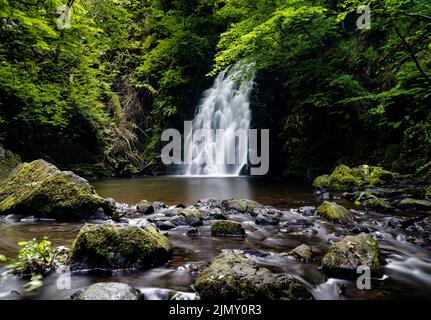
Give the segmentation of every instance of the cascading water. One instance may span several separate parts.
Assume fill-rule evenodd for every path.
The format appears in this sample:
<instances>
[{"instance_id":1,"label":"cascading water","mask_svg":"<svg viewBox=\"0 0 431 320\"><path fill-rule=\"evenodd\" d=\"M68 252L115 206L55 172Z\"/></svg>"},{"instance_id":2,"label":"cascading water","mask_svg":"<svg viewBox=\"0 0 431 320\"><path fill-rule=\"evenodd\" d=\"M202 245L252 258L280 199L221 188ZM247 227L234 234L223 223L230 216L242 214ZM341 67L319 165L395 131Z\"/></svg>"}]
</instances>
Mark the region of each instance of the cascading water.
<instances>
[{"instance_id":1,"label":"cascading water","mask_svg":"<svg viewBox=\"0 0 431 320\"><path fill-rule=\"evenodd\" d=\"M186 149L192 156L192 162L186 167L185 174L192 176L238 176L248 160L248 131L250 127L251 115L249 97L254 85L253 76L247 76L252 68L253 64L237 64L221 72L216 78L212 87L204 93L203 99L198 107L193 121L192 130L186 142ZM232 150L235 158L233 162L228 160L226 150ZM198 135L200 129L209 129L211 133L205 136ZM238 137L238 132L246 133Z\"/></svg>"}]
</instances>

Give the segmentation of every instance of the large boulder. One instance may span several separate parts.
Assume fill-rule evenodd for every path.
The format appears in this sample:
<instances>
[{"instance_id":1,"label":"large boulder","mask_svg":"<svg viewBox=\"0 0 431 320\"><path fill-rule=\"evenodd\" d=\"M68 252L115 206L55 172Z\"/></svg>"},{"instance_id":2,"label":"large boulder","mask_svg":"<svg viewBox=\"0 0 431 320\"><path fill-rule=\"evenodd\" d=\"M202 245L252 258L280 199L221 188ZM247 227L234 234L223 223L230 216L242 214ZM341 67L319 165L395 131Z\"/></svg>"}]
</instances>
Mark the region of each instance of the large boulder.
<instances>
[{"instance_id":1,"label":"large boulder","mask_svg":"<svg viewBox=\"0 0 431 320\"><path fill-rule=\"evenodd\" d=\"M168 239L157 231L153 226L149 225L144 227L111 225L96 225L86 224L80 231L73 243L70 254L69 263L72 270L93 269L116 269L139 268L147 268L164 263L170 258L172 247Z\"/></svg>"},{"instance_id":2,"label":"large boulder","mask_svg":"<svg viewBox=\"0 0 431 320\"><path fill-rule=\"evenodd\" d=\"M222 221L216 221L212 223L211 228L211 232L212 236L231 237L240 237L245 236L245 231L241 224L237 222L225 220L220 220Z\"/></svg>"},{"instance_id":3,"label":"large boulder","mask_svg":"<svg viewBox=\"0 0 431 320\"><path fill-rule=\"evenodd\" d=\"M195 288L202 300L257 300L262 299L269 300L292 299L312 299L312 296L304 286L289 274L276 274L260 266L240 252L229 251L225 251L216 257L209 267L200 274L195 283Z\"/></svg>"},{"instance_id":4,"label":"large boulder","mask_svg":"<svg viewBox=\"0 0 431 320\"><path fill-rule=\"evenodd\" d=\"M98 208L103 208L105 212L109 214L111 209L110 205L102 198L98 196L88 182L88 181L70 172L60 171L57 167L42 160L37 160L30 163L24 163L14 169L5 181L0 185L0 214L14 214L16 213L35 216L39 217L74 220L88 217L95 213Z\"/></svg>"},{"instance_id":5,"label":"large boulder","mask_svg":"<svg viewBox=\"0 0 431 320\"><path fill-rule=\"evenodd\" d=\"M100 282L102 283L97 283L75 293L71 296L72 300L142 300L145 298L140 291L132 286L127 284L121 283L114 283Z\"/></svg>"},{"instance_id":6,"label":"large boulder","mask_svg":"<svg viewBox=\"0 0 431 320\"><path fill-rule=\"evenodd\" d=\"M331 222L339 223L347 225L351 225L354 221L354 217L347 209L340 205L334 202L329 202L325 201L321 206L317 208L317 214L322 217Z\"/></svg>"},{"instance_id":7,"label":"large boulder","mask_svg":"<svg viewBox=\"0 0 431 320\"><path fill-rule=\"evenodd\" d=\"M380 262L380 251L377 241L371 236L363 233L356 236L347 236L342 241L332 244L327 254L323 257L322 264L322 268L325 273L330 276L344 276L342 275L352 276L357 275L358 268L362 266L370 268L371 273L377 275L382 275L382 268Z\"/></svg>"},{"instance_id":8,"label":"large boulder","mask_svg":"<svg viewBox=\"0 0 431 320\"><path fill-rule=\"evenodd\" d=\"M315 188L326 188L335 191L350 191L381 186L392 182L394 178L394 174L380 167L373 167L365 165L355 168L351 168L345 165L341 165L336 167L330 176L326 175L316 178L313 184Z\"/></svg>"}]
</instances>

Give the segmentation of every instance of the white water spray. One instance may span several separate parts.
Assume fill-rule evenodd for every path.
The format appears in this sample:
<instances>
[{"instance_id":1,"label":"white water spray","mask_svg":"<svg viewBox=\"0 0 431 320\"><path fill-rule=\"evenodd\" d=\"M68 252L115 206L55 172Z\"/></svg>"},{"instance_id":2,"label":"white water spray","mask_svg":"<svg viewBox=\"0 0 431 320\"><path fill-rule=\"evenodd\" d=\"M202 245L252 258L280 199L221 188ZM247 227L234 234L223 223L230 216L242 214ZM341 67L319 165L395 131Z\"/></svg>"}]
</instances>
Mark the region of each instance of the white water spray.
<instances>
[{"instance_id":1,"label":"white water spray","mask_svg":"<svg viewBox=\"0 0 431 320\"><path fill-rule=\"evenodd\" d=\"M238 64L221 72L214 81L213 87L205 92L202 100L197 109L193 124L193 133L201 129L211 129L212 135L204 138L195 136L188 138L189 143L185 146L192 155L192 163L186 167L185 174L192 176L238 176L248 160L248 131L250 127L251 115L249 97L254 85L252 77L246 77L247 72L254 65ZM235 150L235 164L228 164L225 158L226 150ZM238 131L246 132L246 136L240 137L236 136ZM221 135L219 137L216 132L220 129Z\"/></svg>"}]
</instances>

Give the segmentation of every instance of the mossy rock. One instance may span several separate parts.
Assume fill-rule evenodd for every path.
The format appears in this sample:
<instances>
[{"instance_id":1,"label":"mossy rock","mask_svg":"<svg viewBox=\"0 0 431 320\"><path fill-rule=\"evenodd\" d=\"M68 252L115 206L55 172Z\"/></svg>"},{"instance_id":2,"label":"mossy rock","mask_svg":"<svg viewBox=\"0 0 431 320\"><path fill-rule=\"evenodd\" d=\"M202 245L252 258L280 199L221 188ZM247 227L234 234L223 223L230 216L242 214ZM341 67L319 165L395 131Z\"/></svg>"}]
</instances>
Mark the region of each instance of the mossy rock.
<instances>
[{"instance_id":1,"label":"mossy rock","mask_svg":"<svg viewBox=\"0 0 431 320\"><path fill-rule=\"evenodd\" d=\"M210 266L201 273L197 279L194 285L202 300L222 300L226 301L233 300L288 300L311 299L313 298L307 289L299 282L289 274L276 274L260 266L240 252L225 251L214 259Z\"/></svg>"},{"instance_id":2,"label":"mossy rock","mask_svg":"<svg viewBox=\"0 0 431 320\"><path fill-rule=\"evenodd\" d=\"M199 210L195 207L191 206L193 207L187 207L189 208L179 210L177 214L185 218L187 224L194 227L203 225L203 216Z\"/></svg>"},{"instance_id":3,"label":"mossy rock","mask_svg":"<svg viewBox=\"0 0 431 320\"><path fill-rule=\"evenodd\" d=\"M363 206L368 210L374 211L377 212L387 212L392 211L395 209L394 208L387 200L379 198L373 196L363 202Z\"/></svg>"},{"instance_id":4,"label":"mossy rock","mask_svg":"<svg viewBox=\"0 0 431 320\"><path fill-rule=\"evenodd\" d=\"M321 206L317 208L316 212L320 216L331 222L339 223L349 225L354 222L354 217L347 209L340 205L334 202L329 202L325 201Z\"/></svg>"},{"instance_id":5,"label":"mossy rock","mask_svg":"<svg viewBox=\"0 0 431 320\"><path fill-rule=\"evenodd\" d=\"M249 213L254 214L256 207L257 209L260 205L260 204L252 200L244 199L228 199L222 201L222 205L226 208L229 213Z\"/></svg>"},{"instance_id":6,"label":"mossy rock","mask_svg":"<svg viewBox=\"0 0 431 320\"><path fill-rule=\"evenodd\" d=\"M290 256L298 260L300 260L306 262L306 263L310 261L312 256L312 251L310 246L303 244L295 248L288 253L288 256Z\"/></svg>"},{"instance_id":7,"label":"mossy rock","mask_svg":"<svg viewBox=\"0 0 431 320\"><path fill-rule=\"evenodd\" d=\"M5 149L0 145L0 180L2 180L6 178L13 169L21 163L21 158L16 154L10 151Z\"/></svg>"},{"instance_id":8,"label":"mossy rock","mask_svg":"<svg viewBox=\"0 0 431 320\"><path fill-rule=\"evenodd\" d=\"M322 268L325 273L330 276L353 276L357 275L357 271L360 266L364 266L370 268L371 273L377 275L382 275L382 268L380 262L380 251L377 241L371 236L363 233L356 236L347 236L342 241L332 244L327 254L323 257L322 264Z\"/></svg>"},{"instance_id":9,"label":"mossy rock","mask_svg":"<svg viewBox=\"0 0 431 320\"><path fill-rule=\"evenodd\" d=\"M245 236L245 231L241 224L237 222L229 221L216 221L212 223L211 228L211 232L212 236L233 237L240 237Z\"/></svg>"},{"instance_id":10,"label":"mossy rock","mask_svg":"<svg viewBox=\"0 0 431 320\"><path fill-rule=\"evenodd\" d=\"M137 205L137 212L141 214L147 215L151 214L155 212L155 209L152 203L146 200L141 200Z\"/></svg>"},{"instance_id":11,"label":"mossy rock","mask_svg":"<svg viewBox=\"0 0 431 320\"><path fill-rule=\"evenodd\" d=\"M336 167L330 176L326 175L321 176L315 179L313 186L317 188L323 188L335 191L352 191L381 186L392 182L395 174L380 167L372 167L364 165L353 169L345 165L341 165Z\"/></svg>"},{"instance_id":12,"label":"mossy rock","mask_svg":"<svg viewBox=\"0 0 431 320\"><path fill-rule=\"evenodd\" d=\"M413 211L427 211L431 210L431 201L425 200L414 199L410 198L405 198L407 199L403 199L397 203L397 207L402 210Z\"/></svg>"},{"instance_id":13,"label":"mossy rock","mask_svg":"<svg viewBox=\"0 0 431 320\"><path fill-rule=\"evenodd\" d=\"M16 214L33 215L39 217L72 220L87 218L95 213L98 208L103 208L106 214L111 214L112 207L102 198L98 196L88 182L88 181L70 172L60 171L57 167L42 160L37 160L30 163L26 163L22 164L13 170L6 180L0 185L0 214Z\"/></svg>"},{"instance_id":14,"label":"mossy rock","mask_svg":"<svg viewBox=\"0 0 431 320\"><path fill-rule=\"evenodd\" d=\"M330 176L328 175L323 175L316 178L313 183L313 187L317 188L321 188L325 189L329 187L330 183Z\"/></svg>"},{"instance_id":15,"label":"mossy rock","mask_svg":"<svg viewBox=\"0 0 431 320\"><path fill-rule=\"evenodd\" d=\"M90 286L73 294L71 297L72 300L88 300L93 301L100 300L104 301L119 300L124 300L128 301L137 300L143 300L144 297L140 291L134 287L130 285L122 283L104 282L100 282L102 283L97 283Z\"/></svg>"},{"instance_id":16,"label":"mossy rock","mask_svg":"<svg viewBox=\"0 0 431 320\"><path fill-rule=\"evenodd\" d=\"M71 249L69 263L72 270L93 269L117 269L138 268L142 269L151 267L165 263L170 257L172 249L172 245L166 237L158 232L153 226L149 225L143 228L135 227L112 225L96 225L86 224L80 231L78 235L74 241Z\"/></svg>"}]
</instances>

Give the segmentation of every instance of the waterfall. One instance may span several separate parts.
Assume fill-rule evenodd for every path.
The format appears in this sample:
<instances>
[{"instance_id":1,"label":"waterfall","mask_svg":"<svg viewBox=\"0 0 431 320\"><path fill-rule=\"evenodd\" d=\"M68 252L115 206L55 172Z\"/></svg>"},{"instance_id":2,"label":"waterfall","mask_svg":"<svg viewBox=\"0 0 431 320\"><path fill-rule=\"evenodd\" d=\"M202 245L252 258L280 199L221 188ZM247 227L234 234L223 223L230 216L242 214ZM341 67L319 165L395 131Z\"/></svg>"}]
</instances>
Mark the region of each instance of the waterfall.
<instances>
[{"instance_id":1,"label":"waterfall","mask_svg":"<svg viewBox=\"0 0 431 320\"><path fill-rule=\"evenodd\" d=\"M251 115L249 97L254 83L249 71L253 68L253 64L236 64L220 73L216 78L212 87L204 93L203 97L196 111L192 126L192 132L188 137L186 147L192 155L192 163L186 166L185 175L212 176L238 176L248 160L248 131L250 127ZM235 161L229 161L226 150L234 150ZM211 133L204 136L198 135L199 129L211 129ZM246 135L238 135L242 132Z\"/></svg>"}]
</instances>

